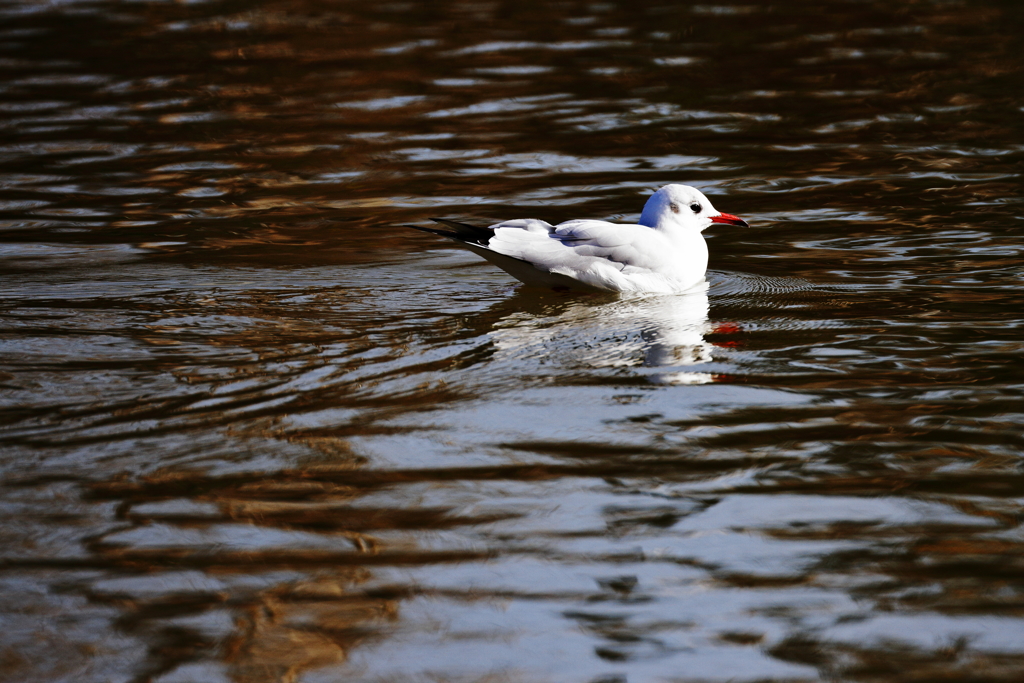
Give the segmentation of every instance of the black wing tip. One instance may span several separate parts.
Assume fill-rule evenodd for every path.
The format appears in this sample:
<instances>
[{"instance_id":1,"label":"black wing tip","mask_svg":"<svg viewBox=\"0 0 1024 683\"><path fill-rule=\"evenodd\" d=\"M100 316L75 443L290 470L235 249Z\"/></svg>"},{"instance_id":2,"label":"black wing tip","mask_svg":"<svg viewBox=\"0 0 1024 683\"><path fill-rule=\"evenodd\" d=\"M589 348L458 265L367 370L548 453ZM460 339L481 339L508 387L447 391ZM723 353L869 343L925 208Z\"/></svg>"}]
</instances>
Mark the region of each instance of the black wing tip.
<instances>
[{"instance_id":1,"label":"black wing tip","mask_svg":"<svg viewBox=\"0 0 1024 683\"><path fill-rule=\"evenodd\" d=\"M430 227L409 225L407 226L421 231L428 232L450 238L465 243L486 247L494 231L486 227L481 227L444 218L432 217L431 220L443 226L448 229L441 229Z\"/></svg>"},{"instance_id":2,"label":"black wing tip","mask_svg":"<svg viewBox=\"0 0 1024 683\"><path fill-rule=\"evenodd\" d=\"M493 236L493 232L483 228L474 228L474 226L466 226L474 230L469 230L454 222L447 222L443 220L437 221L442 225L455 228L450 230L438 228L406 224L401 226L451 239L457 242L474 246L487 247L489 239Z\"/></svg>"}]
</instances>

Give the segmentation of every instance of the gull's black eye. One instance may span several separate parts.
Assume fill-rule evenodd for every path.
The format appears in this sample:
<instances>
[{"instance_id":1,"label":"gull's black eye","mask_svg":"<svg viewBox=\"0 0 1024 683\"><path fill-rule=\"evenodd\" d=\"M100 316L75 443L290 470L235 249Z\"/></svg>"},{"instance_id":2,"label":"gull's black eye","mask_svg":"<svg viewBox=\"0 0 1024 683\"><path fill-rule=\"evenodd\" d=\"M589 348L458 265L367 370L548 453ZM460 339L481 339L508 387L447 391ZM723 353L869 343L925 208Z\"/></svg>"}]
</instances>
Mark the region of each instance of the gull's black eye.
<instances>
[{"instance_id":1,"label":"gull's black eye","mask_svg":"<svg viewBox=\"0 0 1024 683\"><path fill-rule=\"evenodd\" d=\"M700 213L702 209L701 205L695 202L690 205L691 210L695 213Z\"/></svg>"},{"instance_id":2,"label":"gull's black eye","mask_svg":"<svg viewBox=\"0 0 1024 683\"><path fill-rule=\"evenodd\" d=\"M670 207L669 207L672 212L678 214L680 210L678 205L675 203L670 203Z\"/></svg>"}]
</instances>

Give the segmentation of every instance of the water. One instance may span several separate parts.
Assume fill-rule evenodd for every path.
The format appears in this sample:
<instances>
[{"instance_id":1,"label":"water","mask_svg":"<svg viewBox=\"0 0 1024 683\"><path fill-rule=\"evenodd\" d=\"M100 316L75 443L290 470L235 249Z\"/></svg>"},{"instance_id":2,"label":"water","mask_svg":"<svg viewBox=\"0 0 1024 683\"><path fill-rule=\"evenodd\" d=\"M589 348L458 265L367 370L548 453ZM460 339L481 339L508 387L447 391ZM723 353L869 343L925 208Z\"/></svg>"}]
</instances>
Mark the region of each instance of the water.
<instances>
[{"instance_id":1,"label":"water","mask_svg":"<svg viewBox=\"0 0 1024 683\"><path fill-rule=\"evenodd\" d=\"M541 681L1020 681L1024 673L1022 182L1024 154L1024 5L1008 1L665 3L81 2L0 4L0 466L3 470L0 581L0 680L100 682ZM692 183L752 228L712 227L707 291L679 297L622 298L533 292L446 240L399 227L439 216L483 222L514 217L636 219L650 190L668 182Z\"/></svg>"}]
</instances>

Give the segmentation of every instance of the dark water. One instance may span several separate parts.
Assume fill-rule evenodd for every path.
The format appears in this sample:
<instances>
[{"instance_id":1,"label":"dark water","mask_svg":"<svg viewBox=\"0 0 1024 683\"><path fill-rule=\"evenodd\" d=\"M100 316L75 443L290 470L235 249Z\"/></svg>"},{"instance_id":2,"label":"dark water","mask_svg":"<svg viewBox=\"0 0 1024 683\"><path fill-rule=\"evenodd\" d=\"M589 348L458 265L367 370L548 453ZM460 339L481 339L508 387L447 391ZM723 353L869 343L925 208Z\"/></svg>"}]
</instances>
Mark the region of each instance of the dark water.
<instances>
[{"instance_id":1,"label":"dark water","mask_svg":"<svg viewBox=\"0 0 1024 683\"><path fill-rule=\"evenodd\" d=\"M1024 4L1017 2L803 0L738 4L634 2L78 2L0 3L0 511L0 681L271 682L1021 681L1024 677L1024 277ZM520 217L636 219L650 190L668 182L692 183L752 228L712 228L707 294L636 299L532 292L447 241L397 226L437 215L483 221Z\"/></svg>"}]
</instances>

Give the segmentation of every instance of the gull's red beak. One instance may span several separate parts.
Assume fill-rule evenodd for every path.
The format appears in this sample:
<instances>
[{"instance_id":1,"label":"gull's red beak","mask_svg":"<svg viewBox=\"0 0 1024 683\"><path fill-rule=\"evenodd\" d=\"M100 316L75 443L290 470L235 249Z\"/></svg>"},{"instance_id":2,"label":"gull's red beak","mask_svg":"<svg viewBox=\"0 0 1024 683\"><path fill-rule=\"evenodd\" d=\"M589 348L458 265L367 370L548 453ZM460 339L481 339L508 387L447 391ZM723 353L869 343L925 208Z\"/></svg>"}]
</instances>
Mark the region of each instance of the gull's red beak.
<instances>
[{"instance_id":1,"label":"gull's red beak","mask_svg":"<svg viewBox=\"0 0 1024 683\"><path fill-rule=\"evenodd\" d=\"M712 223L719 223L728 224L743 227L749 227L748 223L736 216L725 213L721 213L718 215L709 217Z\"/></svg>"}]
</instances>

